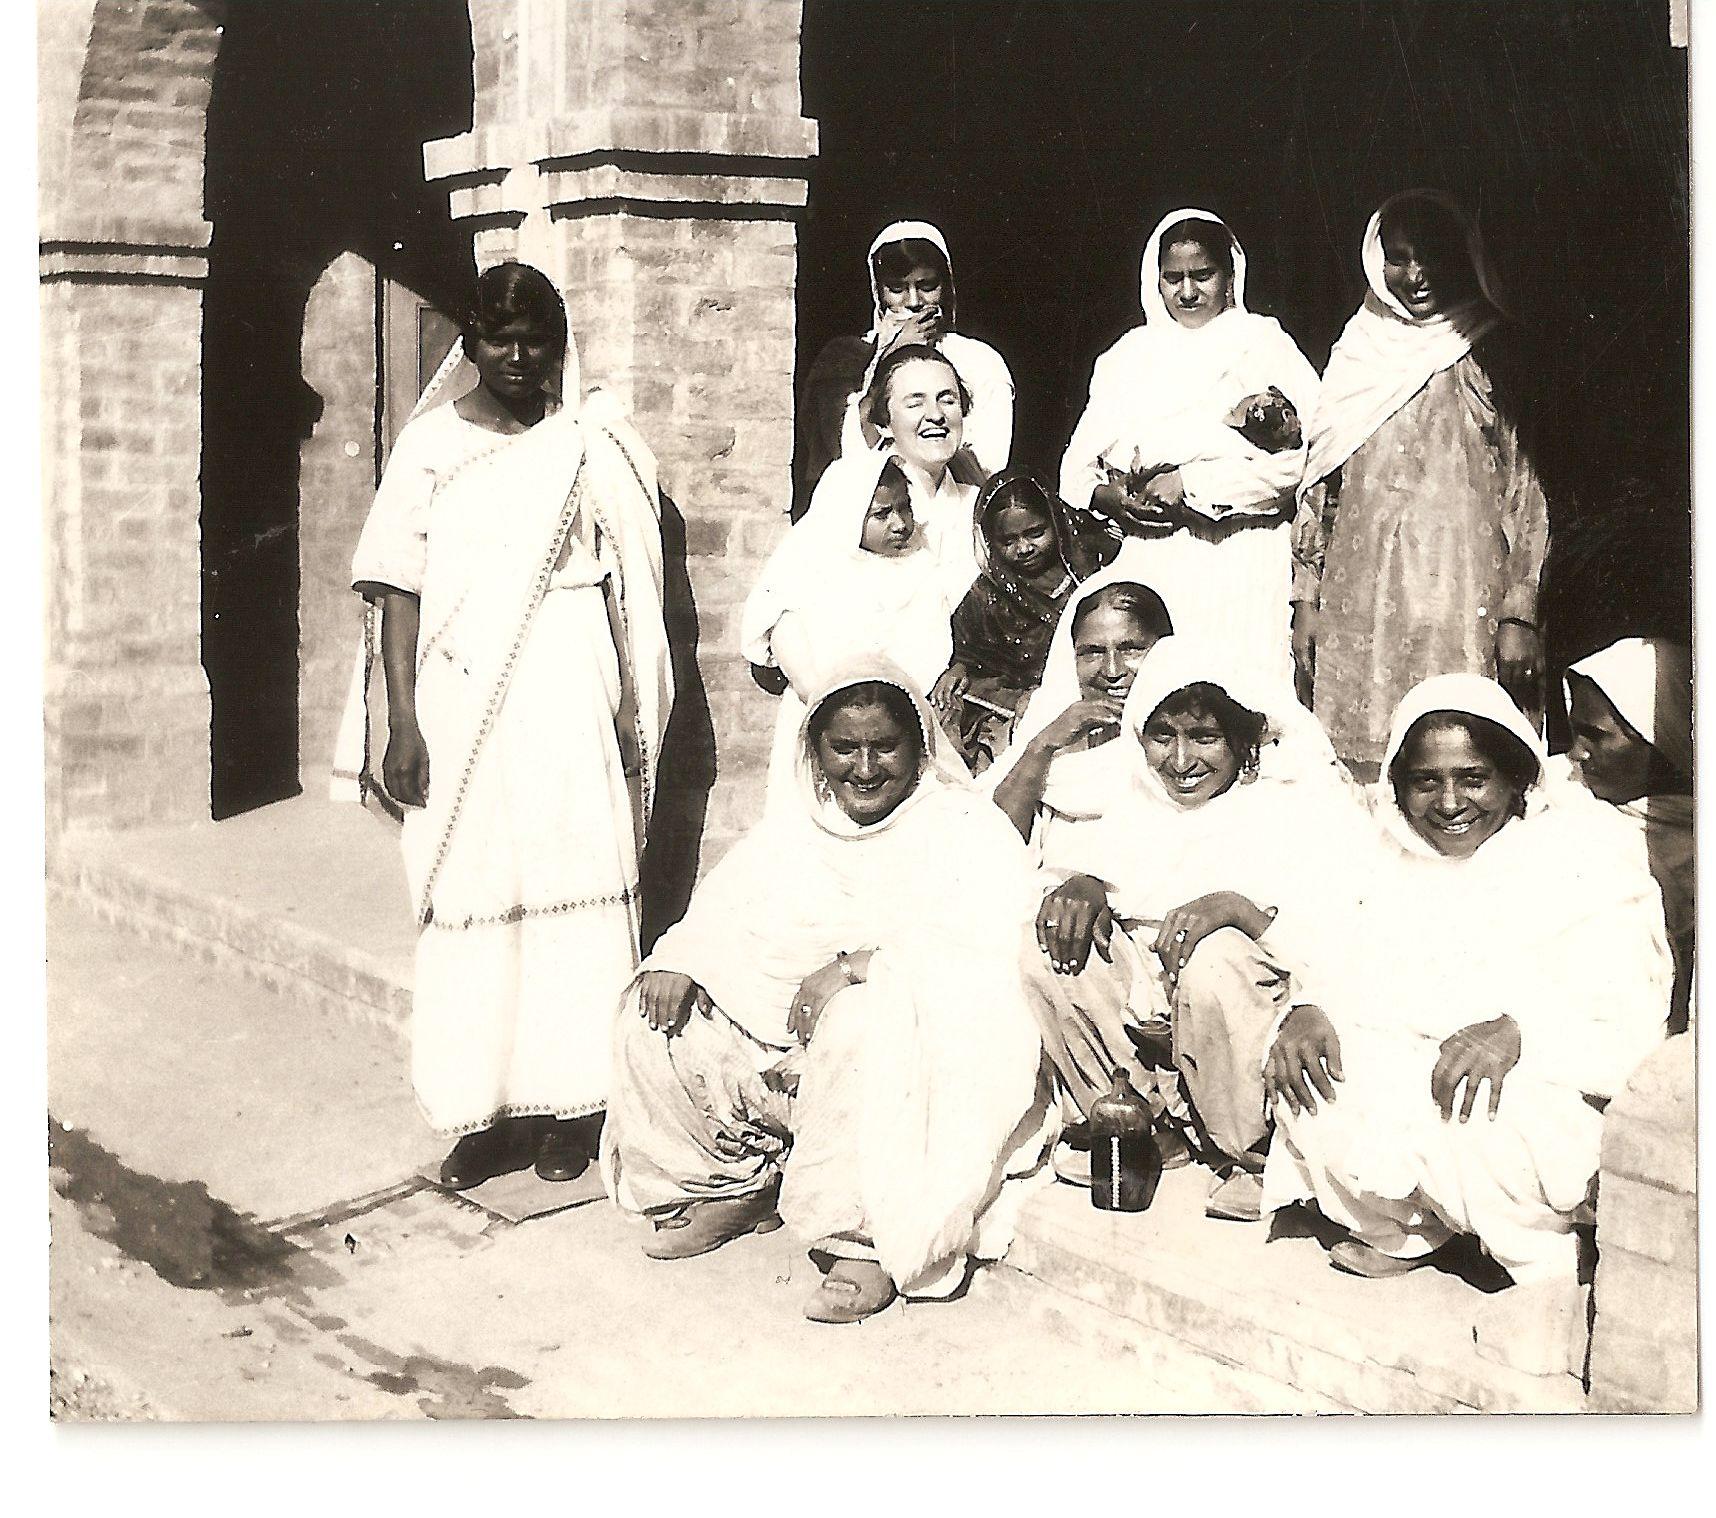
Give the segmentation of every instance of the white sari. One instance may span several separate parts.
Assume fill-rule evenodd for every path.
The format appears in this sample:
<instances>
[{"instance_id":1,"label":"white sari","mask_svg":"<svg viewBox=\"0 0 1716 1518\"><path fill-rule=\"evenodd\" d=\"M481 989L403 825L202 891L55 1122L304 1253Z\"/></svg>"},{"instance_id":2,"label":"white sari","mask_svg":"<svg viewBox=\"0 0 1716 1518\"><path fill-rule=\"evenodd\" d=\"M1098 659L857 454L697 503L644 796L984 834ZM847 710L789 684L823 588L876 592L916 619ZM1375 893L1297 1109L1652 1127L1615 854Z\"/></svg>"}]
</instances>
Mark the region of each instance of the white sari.
<instances>
[{"instance_id":1,"label":"white sari","mask_svg":"<svg viewBox=\"0 0 1716 1518\"><path fill-rule=\"evenodd\" d=\"M354 585L410 591L421 600L415 700L431 767L426 807L405 812L402 844L419 935L412 1028L412 1076L426 1119L444 1133L472 1132L508 1115L580 1116L605 1103L611 1005L634 971L639 951L638 861L673 691L662 603L662 557L653 458L612 408L562 406L519 435L491 433L459 418L450 402L466 389L450 363L402 433L353 559Z\"/></svg>"},{"instance_id":2,"label":"white sari","mask_svg":"<svg viewBox=\"0 0 1716 1518\"><path fill-rule=\"evenodd\" d=\"M928 757L915 790L879 824L856 825L829 796L802 729L789 806L771 813L726 855L699 888L683 920L663 936L641 969L678 971L705 989L712 1006L671 1039L649 1030L627 998L602 1157L608 1191L622 1208L640 1214L671 1212L698 1198L741 1195L761 1188L782 1171L781 1215L807 1242L836 1254L877 1258L903 1290L941 1296L958 1284L967 1256L998 1258L1010 1242L1017 1188L1002 1183L1040 1169L1049 1118L1038 1081L1041 1046L1019 982L1014 944L1032 898L1032 877L1017 837L1000 814L971 789L923 701L904 676L872 658L834 677L829 694L859 681L882 680L911 694ZM829 1000L806 1051L796 1048L787 1020L798 984L843 951L874 950L866 980ZM723 1132L748 1153L734 1158L712 1140Z\"/></svg>"},{"instance_id":3,"label":"white sari","mask_svg":"<svg viewBox=\"0 0 1716 1518\"><path fill-rule=\"evenodd\" d=\"M1318 394L1318 375L1279 323L1245 308L1246 258L1235 239L1231 305L1200 328L1184 327L1168 310L1158 285L1162 235L1174 224L1189 217L1226 225L1209 211L1180 209L1162 218L1144 249L1140 291L1145 323L1127 333L1095 363L1087 404L1061 460L1060 494L1074 508L1087 508L1095 488L1108 480L1107 468L1178 468L1195 524L1136 539L1141 576L1170 603L1178 632L1217 652L1230 667L1271 682L1290 681L1291 507L1306 459L1303 449L1266 453L1223 420L1240 400L1276 386L1305 419Z\"/></svg>"},{"instance_id":4,"label":"white sari","mask_svg":"<svg viewBox=\"0 0 1716 1518\"><path fill-rule=\"evenodd\" d=\"M1314 1197L1323 1212L1378 1250L1404 1258L1425 1255L1456 1232L1473 1232L1517 1280L1569 1277L1575 1260L1570 1222L1597 1168L1602 1106L1664 1034L1672 977L1659 894L1648 873L1609 846L1612 835L1531 787L1524 816L1510 819L1466 860L1442 856L1417 836L1395 800L1386 775L1414 723L1432 711L1482 716L1513 734L1543 766L1542 741L1497 684L1478 676L1448 675L1421 682L1399 706L1373 801L1376 843L1357 880L1358 910L1334 927L1346 947L1319 960L1319 1000L1339 1033L1345 1077L1333 1102L1296 1116L1277 1104L1278 1133L1266 1170L1266 1208ZM1431 1097L1431 1075L1444 1041L1458 1030L1506 1015L1520 1028L1521 1060L1505 1077L1498 1116L1489 1119L1487 1085L1469 1122L1443 1120Z\"/></svg>"}]
</instances>

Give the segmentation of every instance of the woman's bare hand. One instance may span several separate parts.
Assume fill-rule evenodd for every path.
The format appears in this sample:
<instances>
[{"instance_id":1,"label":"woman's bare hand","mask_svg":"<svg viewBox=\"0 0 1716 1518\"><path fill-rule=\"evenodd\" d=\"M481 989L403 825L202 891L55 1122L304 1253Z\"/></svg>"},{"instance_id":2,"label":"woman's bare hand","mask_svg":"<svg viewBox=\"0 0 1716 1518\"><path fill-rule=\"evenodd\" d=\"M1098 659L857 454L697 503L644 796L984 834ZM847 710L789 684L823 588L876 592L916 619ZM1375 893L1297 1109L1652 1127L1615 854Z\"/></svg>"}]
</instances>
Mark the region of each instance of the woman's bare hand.
<instances>
[{"instance_id":1,"label":"woman's bare hand","mask_svg":"<svg viewBox=\"0 0 1716 1518\"><path fill-rule=\"evenodd\" d=\"M403 806L420 808L426 805L430 769L428 750L420 729L414 722L402 725L392 725L383 759L382 778L388 794Z\"/></svg>"},{"instance_id":2,"label":"woman's bare hand","mask_svg":"<svg viewBox=\"0 0 1716 1518\"><path fill-rule=\"evenodd\" d=\"M690 976L670 971L646 971L639 979L639 999L641 1014L652 1029L670 1037L681 1031L688 1021L693 1007L707 1014L711 1004L706 993Z\"/></svg>"},{"instance_id":3,"label":"woman's bare hand","mask_svg":"<svg viewBox=\"0 0 1716 1518\"><path fill-rule=\"evenodd\" d=\"M1319 612L1310 602L1297 601L1292 604L1291 635L1296 691L1302 704L1310 708L1314 681Z\"/></svg>"},{"instance_id":4,"label":"woman's bare hand","mask_svg":"<svg viewBox=\"0 0 1716 1518\"><path fill-rule=\"evenodd\" d=\"M1497 1115L1504 1079L1521 1058L1521 1037L1517 1022L1505 1015L1486 1022L1465 1027L1445 1039L1431 1077L1431 1094L1444 1120L1450 1120L1462 1083L1466 1088L1458 1120L1467 1122L1475 1108L1479 1086L1488 1080L1490 1088L1488 1115L1493 1120Z\"/></svg>"},{"instance_id":5,"label":"woman's bare hand","mask_svg":"<svg viewBox=\"0 0 1716 1518\"><path fill-rule=\"evenodd\" d=\"M1222 928L1235 927L1254 940L1260 937L1273 919L1270 915L1238 892L1219 892L1209 894L1175 908L1164 917L1153 947L1171 981L1175 981L1201 941Z\"/></svg>"},{"instance_id":6,"label":"woman's bare hand","mask_svg":"<svg viewBox=\"0 0 1716 1518\"><path fill-rule=\"evenodd\" d=\"M1122 704L1104 697L1080 699L1045 726L1032 742L1051 755L1073 749L1092 737L1099 737L1104 741L1118 736Z\"/></svg>"},{"instance_id":7,"label":"woman's bare hand","mask_svg":"<svg viewBox=\"0 0 1716 1518\"><path fill-rule=\"evenodd\" d=\"M1103 883L1088 875L1075 875L1046 896L1036 918L1036 932L1039 946L1056 974L1077 975L1086 967L1093 944L1103 960L1110 960L1113 919Z\"/></svg>"},{"instance_id":8,"label":"woman's bare hand","mask_svg":"<svg viewBox=\"0 0 1716 1518\"><path fill-rule=\"evenodd\" d=\"M1265 1090L1278 1101L1284 1101L1295 1116L1302 1111L1317 1112L1317 1096L1331 1104L1335 1099L1335 1083L1343 1080L1339 1036L1323 1010L1312 1004L1295 1005L1283 1023L1265 1061L1263 1074Z\"/></svg>"},{"instance_id":9,"label":"woman's bare hand","mask_svg":"<svg viewBox=\"0 0 1716 1518\"><path fill-rule=\"evenodd\" d=\"M1542 643L1537 629L1514 621L1505 621L1498 628L1495 641L1497 679L1523 712L1533 712L1541 706L1540 678L1542 670Z\"/></svg>"},{"instance_id":10,"label":"woman's bare hand","mask_svg":"<svg viewBox=\"0 0 1716 1518\"><path fill-rule=\"evenodd\" d=\"M937 680L929 694L928 700L933 710L940 716L946 717L955 711L971 683L969 671L960 663L956 662L950 665Z\"/></svg>"},{"instance_id":11,"label":"woman's bare hand","mask_svg":"<svg viewBox=\"0 0 1716 1518\"><path fill-rule=\"evenodd\" d=\"M838 958L805 978L795 993L788 1017L788 1029L799 1043L808 1045L829 999L852 983L846 968Z\"/></svg>"}]
</instances>

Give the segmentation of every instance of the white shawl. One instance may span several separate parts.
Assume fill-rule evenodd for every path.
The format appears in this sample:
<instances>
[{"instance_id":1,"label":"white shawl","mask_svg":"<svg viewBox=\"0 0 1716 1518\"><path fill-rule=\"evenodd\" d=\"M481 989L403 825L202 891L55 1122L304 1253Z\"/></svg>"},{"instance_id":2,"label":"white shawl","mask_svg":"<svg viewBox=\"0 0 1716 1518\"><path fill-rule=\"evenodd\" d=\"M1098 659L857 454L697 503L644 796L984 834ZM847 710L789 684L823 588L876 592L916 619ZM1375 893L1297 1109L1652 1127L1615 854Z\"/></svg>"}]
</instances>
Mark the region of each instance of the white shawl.
<instances>
[{"instance_id":1,"label":"white shawl","mask_svg":"<svg viewBox=\"0 0 1716 1518\"><path fill-rule=\"evenodd\" d=\"M1247 256L1222 219L1205 210L1181 208L1160 220L1146 245L1140 270L1140 300L1145 319L1098 359L1093 370L1088 402L1063 456L1059 484L1061 497L1076 508L1087 506L1094 488L1105 480L1104 465L1130 470L1135 452L1144 468L1179 468L1189 504L1215 518L1234 508L1272 510L1299 479L1305 456L1298 450L1270 454L1252 444L1223 420L1238 401L1274 385L1284 391L1302 418L1309 416L1319 391L1316 373L1278 321L1245 309ZM1162 234L1179 221L1196 218L1229 230L1234 265L1228 308L1197 329L1180 324L1168 309L1159 285Z\"/></svg>"},{"instance_id":2,"label":"white shawl","mask_svg":"<svg viewBox=\"0 0 1716 1518\"><path fill-rule=\"evenodd\" d=\"M1454 199L1436 190L1416 189L1391 197L1369 218L1362 245L1362 262L1368 288L1365 298L1335 344L1322 380L1318 403L1306 429L1307 455L1301 493L1337 469L1438 373L1459 361L1499 322L1502 308L1495 276L1488 261L1477 224ZM1393 207L1410 200L1428 200L1446 209L1464 227L1467 253L1482 296L1424 319L1412 317L1387 289L1380 227L1384 217Z\"/></svg>"}]
</instances>

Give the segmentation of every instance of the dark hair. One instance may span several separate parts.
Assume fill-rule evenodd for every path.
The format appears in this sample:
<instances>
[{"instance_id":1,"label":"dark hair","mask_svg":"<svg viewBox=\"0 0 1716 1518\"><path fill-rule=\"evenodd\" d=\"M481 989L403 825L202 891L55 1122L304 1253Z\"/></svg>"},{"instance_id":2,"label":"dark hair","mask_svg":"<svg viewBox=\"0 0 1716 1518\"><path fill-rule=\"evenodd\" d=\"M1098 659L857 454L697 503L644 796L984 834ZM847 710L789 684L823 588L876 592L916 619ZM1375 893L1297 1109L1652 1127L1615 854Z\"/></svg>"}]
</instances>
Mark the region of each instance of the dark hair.
<instances>
[{"instance_id":1,"label":"dark hair","mask_svg":"<svg viewBox=\"0 0 1716 1518\"><path fill-rule=\"evenodd\" d=\"M872 502L875 494L885 483L896 488L909 490L909 482L902 466L897 458L890 456L882 464L872 494Z\"/></svg>"},{"instance_id":2,"label":"dark hair","mask_svg":"<svg viewBox=\"0 0 1716 1518\"><path fill-rule=\"evenodd\" d=\"M1420 194L1407 193L1386 207L1379 218L1379 236L1384 240L1396 236L1406 236L1428 244L1439 251L1455 257L1464 265L1470 264L1466 229L1458 216L1439 200Z\"/></svg>"},{"instance_id":3,"label":"dark hair","mask_svg":"<svg viewBox=\"0 0 1716 1518\"><path fill-rule=\"evenodd\" d=\"M1405 811L1404 791L1408 758L1413 749L1430 731L1463 730L1478 754L1497 769L1515 792L1514 815L1523 815L1525 795L1539 779L1540 766L1536 757L1521 739L1494 721L1475 714L1438 709L1421 716L1408 730L1388 770L1388 779L1397 804Z\"/></svg>"},{"instance_id":4,"label":"dark hair","mask_svg":"<svg viewBox=\"0 0 1716 1518\"><path fill-rule=\"evenodd\" d=\"M1182 218L1165 230L1158 242L1158 273L1161 259L1174 245L1188 242L1199 246L1224 273L1231 283L1235 273L1234 250L1235 242L1231 231L1220 224L1201 217Z\"/></svg>"},{"instance_id":5,"label":"dark hair","mask_svg":"<svg viewBox=\"0 0 1716 1518\"><path fill-rule=\"evenodd\" d=\"M1052 500L1046 490L1034 477L1022 471L1005 471L988 480L979 497L977 512L980 529L987 540L1001 512L1009 508L1025 509L1042 517L1053 527L1057 526Z\"/></svg>"},{"instance_id":6,"label":"dark hair","mask_svg":"<svg viewBox=\"0 0 1716 1518\"><path fill-rule=\"evenodd\" d=\"M872 273L878 289L889 281L903 281L917 265L926 265L938 271L942 278L943 295L941 305L945 327L951 329L955 323L955 291L950 266L940 247L928 239L909 237L884 244L876 250L871 260Z\"/></svg>"},{"instance_id":7,"label":"dark hair","mask_svg":"<svg viewBox=\"0 0 1716 1518\"><path fill-rule=\"evenodd\" d=\"M1233 699L1222 687L1211 682L1198 681L1174 691L1161 701L1149 715L1146 724L1162 716L1208 717L1215 721L1243 770L1255 770L1267 722L1265 715L1254 711Z\"/></svg>"},{"instance_id":8,"label":"dark hair","mask_svg":"<svg viewBox=\"0 0 1716 1518\"><path fill-rule=\"evenodd\" d=\"M476 280L472 300L461 321L464 336L469 339L492 333L515 321L526 320L549 331L560 346L564 346L569 331L564 303L549 278L534 267L516 262L506 262L485 270Z\"/></svg>"},{"instance_id":9,"label":"dark hair","mask_svg":"<svg viewBox=\"0 0 1716 1518\"><path fill-rule=\"evenodd\" d=\"M884 708L917 743L921 763L925 748L925 740L916 707L911 698L901 687L885 680L864 680L832 691L820 702L810 716L806 731L808 740L814 750L833 717L842 711L870 707Z\"/></svg>"},{"instance_id":10,"label":"dark hair","mask_svg":"<svg viewBox=\"0 0 1716 1518\"><path fill-rule=\"evenodd\" d=\"M885 429L888 425L887 409L889 384L894 373L905 364L917 360L928 360L943 364L953 373L959 396L962 414L970 414L972 397L952 361L937 349L925 344L905 344L890 351L878 365L862 404L862 416L878 429Z\"/></svg>"},{"instance_id":11,"label":"dark hair","mask_svg":"<svg viewBox=\"0 0 1716 1518\"><path fill-rule=\"evenodd\" d=\"M1158 639L1172 634L1173 626L1166 607L1159 595L1150 588L1134 582L1116 582L1103 587L1087 596L1077 603L1069 629L1075 640L1080 626L1090 614L1101 608L1108 608L1130 615L1141 629Z\"/></svg>"}]
</instances>

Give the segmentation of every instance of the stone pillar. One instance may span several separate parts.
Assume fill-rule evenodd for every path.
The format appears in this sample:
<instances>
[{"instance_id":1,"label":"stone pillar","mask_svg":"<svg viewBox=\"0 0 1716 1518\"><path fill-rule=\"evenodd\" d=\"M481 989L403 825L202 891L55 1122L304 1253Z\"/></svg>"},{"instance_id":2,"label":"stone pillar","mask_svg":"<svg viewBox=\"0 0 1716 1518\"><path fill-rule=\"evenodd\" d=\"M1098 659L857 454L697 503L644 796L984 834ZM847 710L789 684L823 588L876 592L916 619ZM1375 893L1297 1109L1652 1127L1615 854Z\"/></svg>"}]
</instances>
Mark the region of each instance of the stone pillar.
<instances>
[{"instance_id":1,"label":"stone pillar","mask_svg":"<svg viewBox=\"0 0 1716 1518\"><path fill-rule=\"evenodd\" d=\"M1590 1400L1593 1410L1639 1412L1695 1412L1698 1407L1698 1345L1696 1072L1692 1037L1684 1033L1670 1039L1641 1064L1606 1113L1597 1199L1598 1263L1593 1292L1595 1312L1590 1359Z\"/></svg>"},{"instance_id":2,"label":"stone pillar","mask_svg":"<svg viewBox=\"0 0 1716 1518\"><path fill-rule=\"evenodd\" d=\"M425 147L427 172L448 182L452 215L472 230L480 267L514 256L541 267L565 293L586 387L600 384L625 402L660 462L662 488L672 502L665 536L689 569L689 591L672 605L683 701L664 763L664 784L685 794L714 786L707 808L683 795L663 812L680 828L704 827L703 868L759 813L774 702L755 688L735 648L737 609L774 539L786 528L793 435L795 218L807 201L806 163L816 150L816 124L799 116L799 4L792 0L471 0L477 102L472 133Z\"/></svg>"},{"instance_id":3,"label":"stone pillar","mask_svg":"<svg viewBox=\"0 0 1716 1518\"><path fill-rule=\"evenodd\" d=\"M56 0L40 7L42 90L40 254L48 659L45 710L47 816L50 839L69 826L191 820L209 816L209 704L200 655L201 296L210 230L202 215L204 120L223 11L217 0Z\"/></svg>"}]
</instances>

